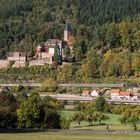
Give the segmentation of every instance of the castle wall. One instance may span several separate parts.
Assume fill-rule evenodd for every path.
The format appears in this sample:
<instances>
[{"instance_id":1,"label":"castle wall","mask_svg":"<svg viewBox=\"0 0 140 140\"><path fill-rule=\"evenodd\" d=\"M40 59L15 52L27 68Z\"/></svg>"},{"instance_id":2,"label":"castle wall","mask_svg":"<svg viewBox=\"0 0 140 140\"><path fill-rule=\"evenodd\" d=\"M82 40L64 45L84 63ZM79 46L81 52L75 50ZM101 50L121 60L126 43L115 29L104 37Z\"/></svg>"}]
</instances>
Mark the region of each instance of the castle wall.
<instances>
[{"instance_id":1,"label":"castle wall","mask_svg":"<svg viewBox=\"0 0 140 140\"><path fill-rule=\"evenodd\" d=\"M15 61L15 63L11 66L15 68L25 67L26 66L26 62L24 61Z\"/></svg>"},{"instance_id":2,"label":"castle wall","mask_svg":"<svg viewBox=\"0 0 140 140\"><path fill-rule=\"evenodd\" d=\"M42 66L46 64L52 64L52 60L48 58L49 59L45 58L44 59L38 60L33 60L29 62L29 67L34 66Z\"/></svg>"}]
</instances>

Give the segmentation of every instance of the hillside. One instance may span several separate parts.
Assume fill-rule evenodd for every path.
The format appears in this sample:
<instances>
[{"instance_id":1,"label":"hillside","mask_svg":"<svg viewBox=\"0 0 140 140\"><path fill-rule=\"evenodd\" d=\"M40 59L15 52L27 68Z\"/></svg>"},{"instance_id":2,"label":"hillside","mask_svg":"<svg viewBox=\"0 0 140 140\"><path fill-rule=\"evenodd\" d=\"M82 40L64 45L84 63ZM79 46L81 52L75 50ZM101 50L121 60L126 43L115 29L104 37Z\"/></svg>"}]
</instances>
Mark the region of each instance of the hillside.
<instances>
[{"instance_id":1,"label":"hillside","mask_svg":"<svg viewBox=\"0 0 140 140\"><path fill-rule=\"evenodd\" d=\"M63 29L66 21L69 20L73 26L74 29L76 29L79 24L95 26L95 24L99 23L114 22L118 22L124 19L131 19L129 20L135 19L139 17L138 15L140 11L140 4L139 0L109 0L106 1L102 0L93 0L95 1L89 0L87 1L81 0L74 1L72 0L18 0L0 0L0 49L0 55L1 57L5 56L6 51L21 50L25 51L29 50L38 43L45 41L49 38L62 38ZM82 30L79 26L77 30L74 30L76 35ZM88 32L85 29L84 32Z\"/></svg>"},{"instance_id":2,"label":"hillside","mask_svg":"<svg viewBox=\"0 0 140 140\"><path fill-rule=\"evenodd\" d=\"M54 38L63 39L63 33L64 27L67 21L69 21L73 29L73 33L75 37L75 42L73 45L73 52L75 56L75 60L78 62L82 62L82 64L75 66L64 66L57 71L57 73L60 73L57 78L58 80L63 82L68 81L91 81L95 78L109 77L113 76L117 77L124 76L128 77L132 76L139 77L140 75L140 57L139 59L140 51L139 49L140 45L140 0L85 0L26 0L0 0L0 58L5 58L7 53L11 51L23 51L28 53L28 55L33 56L35 52L35 49L38 44L43 44L46 40L50 38ZM67 74L64 76L60 74L65 73Z\"/></svg>"}]
</instances>

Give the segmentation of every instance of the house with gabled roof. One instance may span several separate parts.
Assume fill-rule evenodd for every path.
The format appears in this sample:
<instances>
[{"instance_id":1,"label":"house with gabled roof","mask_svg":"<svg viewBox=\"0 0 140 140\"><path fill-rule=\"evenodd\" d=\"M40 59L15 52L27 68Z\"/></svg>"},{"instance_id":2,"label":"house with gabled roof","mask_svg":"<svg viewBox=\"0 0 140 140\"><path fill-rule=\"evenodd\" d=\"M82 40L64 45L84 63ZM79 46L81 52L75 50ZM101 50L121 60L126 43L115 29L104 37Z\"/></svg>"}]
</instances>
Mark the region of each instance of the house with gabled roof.
<instances>
[{"instance_id":1,"label":"house with gabled roof","mask_svg":"<svg viewBox=\"0 0 140 140\"><path fill-rule=\"evenodd\" d=\"M122 91L119 89L114 89L112 90L111 91L111 99L114 100L130 100L133 95L130 91Z\"/></svg>"},{"instance_id":2,"label":"house with gabled roof","mask_svg":"<svg viewBox=\"0 0 140 140\"><path fill-rule=\"evenodd\" d=\"M82 92L82 96L90 96L90 91L89 90L85 90Z\"/></svg>"},{"instance_id":3,"label":"house with gabled roof","mask_svg":"<svg viewBox=\"0 0 140 140\"><path fill-rule=\"evenodd\" d=\"M91 92L91 96L94 98L95 98L99 96L100 96L100 90L99 89L95 89Z\"/></svg>"}]
</instances>

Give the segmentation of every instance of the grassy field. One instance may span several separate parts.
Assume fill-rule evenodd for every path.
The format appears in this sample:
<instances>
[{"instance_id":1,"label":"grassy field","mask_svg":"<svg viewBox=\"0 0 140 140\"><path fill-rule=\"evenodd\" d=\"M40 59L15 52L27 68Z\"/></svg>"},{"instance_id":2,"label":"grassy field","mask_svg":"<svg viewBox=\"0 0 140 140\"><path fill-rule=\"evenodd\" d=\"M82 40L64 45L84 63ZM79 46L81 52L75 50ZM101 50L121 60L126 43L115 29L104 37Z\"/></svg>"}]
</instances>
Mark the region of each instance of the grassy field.
<instances>
[{"instance_id":1,"label":"grassy field","mask_svg":"<svg viewBox=\"0 0 140 140\"><path fill-rule=\"evenodd\" d=\"M110 124L117 125L121 123L119 121L120 115L114 114L105 114L108 115L110 119L106 121L104 121L102 122L106 124ZM75 111L64 111L66 110L62 111L61 115L65 117L70 117L75 113L77 112ZM83 125L88 125L88 122L84 122L84 121L80 124ZM76 125L77 127L77 124L76 123L72 123L72 126L70 127L74 127ZM98 122L95 122L95 124L98 124Z\"/></svg>"},{"instance_id":2,"label":"grassy field","mask_svg":"<svg viewBox=\"0 0 140 140\"><path fill-rule=\"evenodd\" d=\"M137 135L130 134L132 135L128 134L121 135L119 134L101 134L85 133L79 133L59 132L55 133L57 132L46 132L42 133L43 132L39 133L18 133L14 134L16 133L10 134L0 134L0 140L140 140L140 135L136 134Z\"/></svg>"},{"instance_id":3,"label":"grassy field","mask_svg":"<svg viewBox=\"0 0 140 140\"><path fill-rule=\"evenodd\" d=\"M131 126L124 126L120 124L119 120L118 120L120 116L118 115L112 114L108 114L110 118L110 120L104 122L105 124L109 124L109 129L113 131L113 129L115 133L105 133L101 133L102 130L104 130L104 132L106 132L106 125L98 125L98 123L94 123L94 125L93 126L89 126L89 125L87 122L83 121L80 126L75 122L71 123L70 131L71 130L76 130L75 132L71 132L66 130L64 133L64 131L60 132L41 132L23 133L1 133L0 136L0 140L140 140L140 134L134 134ZM62 113L61 115L65 117L69 117L75 113L75 111L62 111ZM130 133L128 134L124 134L126 133L119 134L124 131L126 131ZM97 132L98 130L98 134ZM95 130L97 131L94 131ZM116 133L118 134L115 134Z\"/></svg>"},{"instance_id":4,"label":"grassy field","mask_svg":"<svg viewBox=\"0 0 140 140\"><path fill-rule=\"evenodd\" d=\"M109 129L111 130L122 131L131 131L134 129L129 125L121 125L119 121L120 115L114 114L107 114L110 118L109 120L101 122L104 124L106 124L104 125L98 125L98 122L93 123L93 126L89 126L89 123L84 121L82 121L80 126L77 124L79 123L73 122L70 124L70 129L75 130L75 129L82 130L84 129L89 130L106 130L106 125L107 124L109 125ZM66 117L70 117L76 112L74 111L62 111L62 116ZM139 124L138 129L140 129L140 125Z\"/></svg>"},{"instance_id":5,"label":"grassy field","mask_svg":"<svg viewBox=\"0 0 140 140\"><path fill-rule=\"evenodd\" d=\"M61 110L61 115L64 117L69 117L73 115L73 114L77 112L75 111L71 111L63 110L62 112Z\"/></svg>"}]
</instances>

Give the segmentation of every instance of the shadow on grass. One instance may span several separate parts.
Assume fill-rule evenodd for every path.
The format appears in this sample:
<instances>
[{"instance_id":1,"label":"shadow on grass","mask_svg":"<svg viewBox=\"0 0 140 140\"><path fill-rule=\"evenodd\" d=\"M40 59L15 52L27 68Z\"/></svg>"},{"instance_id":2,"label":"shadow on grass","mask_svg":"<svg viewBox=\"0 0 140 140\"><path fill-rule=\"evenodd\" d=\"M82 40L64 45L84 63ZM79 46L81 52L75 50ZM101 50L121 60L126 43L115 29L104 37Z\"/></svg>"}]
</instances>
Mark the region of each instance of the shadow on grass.
<instances>
[{"instance_id":1,"label":"shadow on grass","mask_svg":"<svg viewBox=\"0 0 140 140\"><path fill-rule=\"evenodd\" d=\"M99 126L99 127L102 126L106 126L108 124L103 123L101 124L97 124L85 125L79 125L72 127L74 128L78 128L87 127L91 127L96 126L94 127Z\"/></svg>"},{"instance_id":2,"label":"shadow on grass","mask_svg":"<svg viewBox=\"0 0 140 140\"><path fill-rule=\"evenodd\" d=\"M12 128L0 128L0 133L29 133L42 132L48 132L51 130L41 129L26 129ZM58 130L55 130L56 133ZM52 131L53 131L53 130L52 129Z\"/></svg>"}]
</instances>

